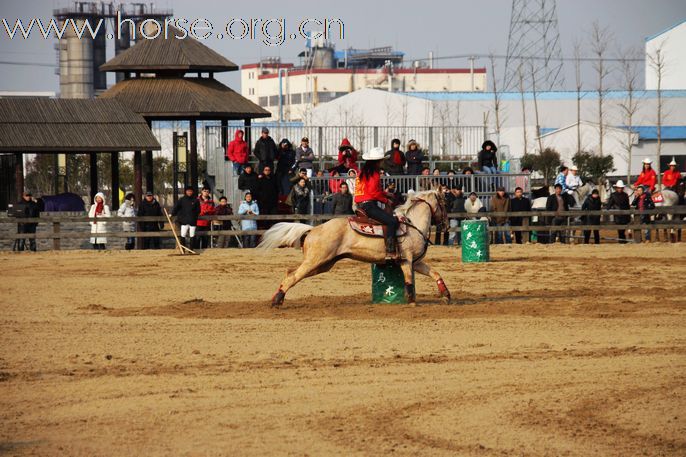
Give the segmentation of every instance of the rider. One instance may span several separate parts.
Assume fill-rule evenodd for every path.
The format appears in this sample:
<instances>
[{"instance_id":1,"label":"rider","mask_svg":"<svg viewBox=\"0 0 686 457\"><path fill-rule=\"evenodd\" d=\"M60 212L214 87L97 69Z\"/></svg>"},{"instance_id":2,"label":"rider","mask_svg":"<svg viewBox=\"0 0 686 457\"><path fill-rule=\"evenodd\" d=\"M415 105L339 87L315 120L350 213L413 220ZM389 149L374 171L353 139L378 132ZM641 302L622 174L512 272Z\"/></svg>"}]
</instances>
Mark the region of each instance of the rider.
<instances>
[{"instance_id":1,"label":"rider","mask_svg":"<svg viewBox=\"0 0 686 457\"><path fill-rule=\"evenodd\" d=\"M648 186L651 193L655 191L655 186L657 181L657 177L656 172L651 168L652 160L649 158L645 158L643 161L643 169L634 185L634 189L640 185Z\"/></svg>"},{"instance_id":2,"label":"rider","mask_svg":"<svg viewBox=\"0 0 686 457\"><path fill-rule=\"evenodd\" d=\"M571 166L569 169L569 173L566 177L565 182L566 182L567 194L574 198L574 194L582 185L581 179L578 175L578 168L575 166ZM574 204L575 199L570 201Z\"/></svg>"},{"instance_id":3,"label":"rider","mask_svg":"<svg viewBox=\"0 0 686 457\"><path fill-rule=\"evenodd\" d=\"M384 207L391 202L383 189L380 178L380 166L385 154L382 148L378 147L374 147L369 151L364 153L362 157L365 161L365 163L356 179L354 200L358 207L364 211L369 217L387 226L386 238L385 243L387 260L397 260L395 237L398 226L398 222L395 216L384 211Z\"/></svg>"},{"instance_id":4,"label":"rider","mask_svg":"<svg viewBox=\"0 0 686 457\"><path fill-rule=\"evenodd\" d=\"M677 168L677 164L674 158L669 164L669 169L663 173L662 183L664 187L669 189L675 191L678 184L681 179L681 174Z\"/></svg>"}]
</instances>

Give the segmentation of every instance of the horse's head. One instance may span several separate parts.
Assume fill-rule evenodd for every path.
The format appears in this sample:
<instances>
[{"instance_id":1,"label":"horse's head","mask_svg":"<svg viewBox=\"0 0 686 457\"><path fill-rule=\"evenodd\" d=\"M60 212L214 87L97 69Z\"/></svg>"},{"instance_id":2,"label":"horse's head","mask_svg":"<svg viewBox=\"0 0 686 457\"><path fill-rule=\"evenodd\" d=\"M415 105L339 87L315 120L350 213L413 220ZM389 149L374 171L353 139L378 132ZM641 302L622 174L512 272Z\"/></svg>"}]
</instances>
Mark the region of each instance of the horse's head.
<instances>
[{"instance_id":1,"label":"horse's head","mask_svg":"<svg viewBox=\"0 0 686 457\"><path fill-rule=\"evenodd\" d=\"M438 227L447 226L447 213L445 197L441 191L437 189L430 190L408 195L408 200L404 206L405 211L417 205L425 204L430 208L431 218L431 223Z\"/></svg>"}]
</instances>

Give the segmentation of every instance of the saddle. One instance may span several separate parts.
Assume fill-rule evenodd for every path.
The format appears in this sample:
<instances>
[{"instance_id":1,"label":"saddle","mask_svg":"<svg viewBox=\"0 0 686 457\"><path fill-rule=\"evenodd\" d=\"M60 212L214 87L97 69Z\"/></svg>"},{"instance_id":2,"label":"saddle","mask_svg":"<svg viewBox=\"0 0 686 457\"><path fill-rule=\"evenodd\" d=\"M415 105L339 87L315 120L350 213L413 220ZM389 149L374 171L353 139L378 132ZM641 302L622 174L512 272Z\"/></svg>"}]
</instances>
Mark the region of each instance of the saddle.
<instances>
[{"instance_id":1,"label":"saddle","mask_svg":"<svg viewBox=\"0 0 686 457\"><path fill-rule=\"evenodd\" d=\"M362 235L376 237L386 237L387 230L387 226L367 216L367 214L361 209L356 209L356 215L348 218L349 225L353 230ZM401 237L407 234L407 227L404 223L408 220L404 217L398 217L399 226L396 232L396 237Z\"/></svg>"}]
</instances>

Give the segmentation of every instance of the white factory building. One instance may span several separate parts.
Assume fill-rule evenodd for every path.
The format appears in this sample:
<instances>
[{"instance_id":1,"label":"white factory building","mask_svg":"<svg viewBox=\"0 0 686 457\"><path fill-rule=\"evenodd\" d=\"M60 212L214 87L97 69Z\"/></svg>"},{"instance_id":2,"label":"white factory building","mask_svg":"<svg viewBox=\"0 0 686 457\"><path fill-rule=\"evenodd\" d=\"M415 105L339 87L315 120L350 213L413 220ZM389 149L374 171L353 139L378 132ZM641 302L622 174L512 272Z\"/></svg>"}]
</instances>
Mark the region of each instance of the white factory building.
<instances>
[{"instance_id":1,"label":"white factory building","mask_svg":"<svg viewBox=\"0 0 686 457\"><path fill-rule=\"evenodd\" d=\"M537 126L533 93L499 93L501 127L498 135L495 125L494 97L492 93L447 92L441 93L389 93L381 90L363 89L312 109L311 125L390 125L398 127L398 136L403 142L402 134L406 126L430 126L440 131L441 127L468 126L483 126L487 136L498 143L511 159L521 157L525 151L532 152L539 148L538 138L540 134L543 147L551 146L560 152L564 162L569 164L577 148L577 92L545 92L536 94L540 130ZM605 115L603 141L603 153L613 155L617 175L626 175L629 165L627 154L621 145L630 139L634 144L631 163L631 174L637 174L640 169L640 161L646 157L656 160L657 130L657 93L653 91L639 91L633 94L637 99L637 109L632 124L632 135L626 131L627 121L622 107L628 94L622 91L611 91L605 95ZM675 156L683 169L686 162L686 90L678 91L663 91L662 162ZM593 152L599 151L598 104L597 92L581 92L580 108L582 149ZM476 155L477 150L460 150L456 148L446 154L467 157ZM528 140L524 145L524 129Z\"/></svg>"},{"instance_id":2,"label":"white factory building","mask_svg":"<svg viewBox=\"0 0 686 457\"><path fill-rule=\"evenodd\" d=\"M299 65L283 62L279 59L264 59L257 63L241 65L241 91L243 96L273 113L271 120L296 121L308 122L313 108L361 89L377 89L389 92L432 92L485 91L487 82L485 68L434 68L431 62L413 62L408 65L403 64L403 53L386 47L363 50L353 49L337 51L329 43L316 43L298 56L302 59Z\"/></svg>"},{"instance_id":3,"label":"white factory building","mask_svg":"<svg viewBox=\"0 0 686 457\"><path fill-rule=\"evenodd\" d=\"M648 90L657 90L658 80L656 68L658 53L660 50L660 58L664 63L664 69L661 84L661 88L667 90L675 90L686 89L686 19L666 30L647 38L645 45L646 60L645 61L645 85Z\"/></svg>"}]
</instances>

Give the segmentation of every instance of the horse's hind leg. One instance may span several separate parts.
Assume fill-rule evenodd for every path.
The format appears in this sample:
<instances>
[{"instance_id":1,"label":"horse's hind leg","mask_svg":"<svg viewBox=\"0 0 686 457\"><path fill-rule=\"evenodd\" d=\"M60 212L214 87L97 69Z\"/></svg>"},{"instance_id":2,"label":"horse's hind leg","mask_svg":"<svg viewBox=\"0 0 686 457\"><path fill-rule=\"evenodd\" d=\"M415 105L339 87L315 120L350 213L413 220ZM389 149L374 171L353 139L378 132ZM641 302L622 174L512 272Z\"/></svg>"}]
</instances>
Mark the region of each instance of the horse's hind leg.
<instances>
[{"instance_id":1,"label":"horse's hind leg","mask_svg":"<svg viewBox=\"0 0 686 457\"><path fill-rule=\"evenodd\" d=\"M413 264L414 271L432 278L436 281L440 294L442 298L446 304L450 304L451 298L450 292L446 286L444 281L440 274L434 270L427 264L422 261L420 261Z\"/></svg>"},{"instance_id":2,"label":"horse's hind leg","mask_svg":"<svg viewBox=\"0 0 686 457\"><path fill-rule=\"evenodd\" d=\"M330 260L327 262L320 262L315 264L307 259L306 258L298 268L291 272L289 271L284 279L272 299L272 307L278 307L282 305L287 291L300 281L308 277L323 273L331 269L335 263L335 260Z\"/></svg>"}]
</instances>

